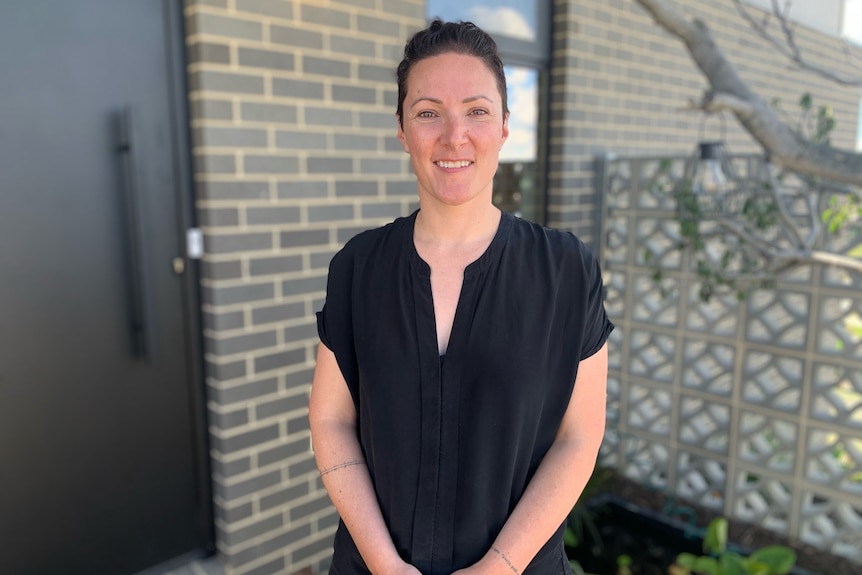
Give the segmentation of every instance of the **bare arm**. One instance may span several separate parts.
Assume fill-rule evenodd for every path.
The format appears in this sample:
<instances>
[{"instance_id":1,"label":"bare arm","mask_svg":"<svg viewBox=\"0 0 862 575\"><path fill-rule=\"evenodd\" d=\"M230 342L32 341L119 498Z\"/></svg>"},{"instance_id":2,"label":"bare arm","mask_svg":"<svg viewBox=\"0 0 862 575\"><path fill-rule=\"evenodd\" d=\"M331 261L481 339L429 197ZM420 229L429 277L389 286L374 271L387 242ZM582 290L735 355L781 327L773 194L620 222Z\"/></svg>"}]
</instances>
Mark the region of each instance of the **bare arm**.
<instances>
[{"instance_id":1,"label":"bare arm","mask_svg":"<svg viewBox=\"0 0 862 575\"><path fill-rule=\"evenodd\" d=\"M374 575L418 575L418 570L403 561L399 556L383 519L357 437L355 408L346 383L332 351L321 343L318 349L317 361L309 404L309 418L314 452L325 488L352 537L367 566Z\"/></svg>"},{"instance_id":2,"label":"bare arm","mask_svg":"<svg viewBox=\"0 0 862 575\"><path fill-rule=\"evenodd\" d=\"M542 461L523 495L487 553L477 564L456 573L460 575L520 575L537 553L564 521L580 496L593 470L604 433L605 423L607 371L607 343L598 352L580 363L576 380L570 401L554 442Z\"/></svg>"}]
</instances>

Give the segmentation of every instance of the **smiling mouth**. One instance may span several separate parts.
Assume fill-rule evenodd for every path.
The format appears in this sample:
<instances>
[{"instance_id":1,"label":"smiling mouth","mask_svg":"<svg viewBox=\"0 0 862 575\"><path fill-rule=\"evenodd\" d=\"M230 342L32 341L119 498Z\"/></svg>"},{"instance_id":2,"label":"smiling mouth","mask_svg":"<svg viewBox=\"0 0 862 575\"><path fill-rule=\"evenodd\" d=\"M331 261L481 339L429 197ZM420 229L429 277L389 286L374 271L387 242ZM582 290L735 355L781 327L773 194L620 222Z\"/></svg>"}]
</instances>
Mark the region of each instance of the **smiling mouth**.
<instances>
[{"instance_id":1,"label":"smiling mouth","mask_svg":"<svg viewBox=\"0 0 862 575\"><path fill-rule=\"evenodd\" d=\"M438 161L434 163L442 168L452 169L453 168L461 168L470 166L473 162L464 160L462 161Z\"/></svg>"}]
</instances>

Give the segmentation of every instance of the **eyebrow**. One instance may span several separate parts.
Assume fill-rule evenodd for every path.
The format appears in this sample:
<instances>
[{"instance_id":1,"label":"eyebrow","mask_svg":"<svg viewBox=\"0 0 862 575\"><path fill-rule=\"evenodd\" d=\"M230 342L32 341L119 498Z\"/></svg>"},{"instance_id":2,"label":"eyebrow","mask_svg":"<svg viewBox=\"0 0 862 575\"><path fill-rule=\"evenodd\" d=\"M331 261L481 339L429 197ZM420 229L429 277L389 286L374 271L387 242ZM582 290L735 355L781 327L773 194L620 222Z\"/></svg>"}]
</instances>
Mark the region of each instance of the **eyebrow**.
<instances>
[{"instance_id":1,"label":"eyebrow","mask_svg":"<svg viewBox=\"0 0 862 575\"><path fill-rule=\"evenodd\" d=\"M463 99L461 103L467 104L479 100L485 100L491 103L494 103L494 100L486 96L479 94L481 95L470 96ZM418 98L412 102L410 106L411 108L420 102L424 101L428 101L439 105L443 103L442 100L432 97L428 96L424 96Z\"/></svg>"}]
</instances>

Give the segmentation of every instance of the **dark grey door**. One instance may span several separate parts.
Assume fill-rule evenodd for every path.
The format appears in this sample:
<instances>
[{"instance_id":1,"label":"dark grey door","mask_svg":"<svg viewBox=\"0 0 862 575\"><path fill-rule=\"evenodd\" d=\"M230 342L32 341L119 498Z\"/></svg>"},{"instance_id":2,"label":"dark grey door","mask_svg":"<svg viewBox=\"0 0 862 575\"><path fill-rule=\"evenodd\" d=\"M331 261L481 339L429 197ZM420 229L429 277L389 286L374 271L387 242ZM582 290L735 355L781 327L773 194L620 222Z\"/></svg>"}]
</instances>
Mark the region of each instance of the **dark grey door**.
<instances>
[{"instance_id":1,"label":"dark grey door","mask_svg":"<svg viewBox=\"0 0 862 575\"><path fill-rule=\"evenodd\" d=\"M180 274L182 212L185 166L179 129L185 117L177 93L179 0L3 0L0 18L0 572L11 574L129 574L206 546L208 512L200 483L200 405L195 400L195 347L187 336L189 300L184 298L186 277Z\"/></svg>"}]
</instances>

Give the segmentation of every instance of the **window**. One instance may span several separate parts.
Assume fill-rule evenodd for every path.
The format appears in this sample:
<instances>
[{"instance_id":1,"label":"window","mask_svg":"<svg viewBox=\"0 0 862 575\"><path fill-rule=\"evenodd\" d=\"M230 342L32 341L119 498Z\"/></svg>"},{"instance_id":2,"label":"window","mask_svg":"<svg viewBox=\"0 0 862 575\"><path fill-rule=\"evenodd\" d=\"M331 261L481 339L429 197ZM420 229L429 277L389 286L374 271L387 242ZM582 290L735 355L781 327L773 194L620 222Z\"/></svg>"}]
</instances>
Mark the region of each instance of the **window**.
<instances>
[{"instance_id":1,"label":"window","mask_svg":"<svg viewBox=\"0 0 862 575\"><path fill-rule=\"evenodd\" d=\"M509 125L510 135L500 154L500 164L494 180L494 203L502 209L529 220L544 223L546 218L544 206L545 188L545 132L547 106L541 105L546 97L547 69L550 56L550 31L551 17L550 0L427 0L427 14L429 19L437 17L447 21L472 21L494 37L505 65L508 104L510 111Z\"/></svg>"}]
</instances>

